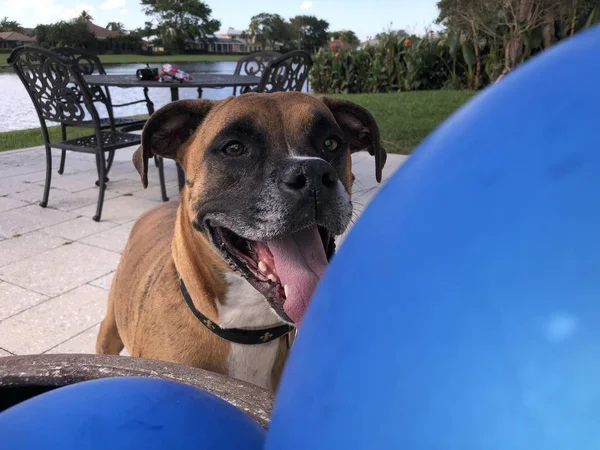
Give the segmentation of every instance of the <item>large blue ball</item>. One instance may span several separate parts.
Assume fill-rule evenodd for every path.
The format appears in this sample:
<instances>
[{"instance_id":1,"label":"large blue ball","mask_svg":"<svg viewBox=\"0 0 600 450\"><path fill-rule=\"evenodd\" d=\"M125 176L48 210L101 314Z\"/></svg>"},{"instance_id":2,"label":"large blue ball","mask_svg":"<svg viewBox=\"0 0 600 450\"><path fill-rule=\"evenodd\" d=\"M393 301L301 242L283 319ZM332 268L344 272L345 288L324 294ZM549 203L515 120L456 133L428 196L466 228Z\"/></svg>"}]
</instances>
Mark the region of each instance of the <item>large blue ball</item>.
<instances>
[{"instance_id":1,"label":"large blue ball","mask_svg":"<svg viewBox=\"0 0 600 450\"><path fill-rule=\"evenodd\" d=\"M382 190L353 229L330 268L307 313L282 381L267 441L267 450L307 449L500 450L596 450L600 448L600 85L600 28L595 28L544 53L477 97L430 136Z\"/></svg>"},{"instance_id":2,"label":"large blue ball","mask_svg":"<svg viewBox=\"0 0 600 450\"><path fill-rule=\"evenodd\" d=\"M110 378L84 382L57 389L28 400L0 413L0 449L5 450L131 450L135 449L152 450L210 450L258 450L263 448L265 432L259 425L235 407L213 395L191 386L176 382L158 379L132 377L128 378Z\"/></svg>"}]
</instances>

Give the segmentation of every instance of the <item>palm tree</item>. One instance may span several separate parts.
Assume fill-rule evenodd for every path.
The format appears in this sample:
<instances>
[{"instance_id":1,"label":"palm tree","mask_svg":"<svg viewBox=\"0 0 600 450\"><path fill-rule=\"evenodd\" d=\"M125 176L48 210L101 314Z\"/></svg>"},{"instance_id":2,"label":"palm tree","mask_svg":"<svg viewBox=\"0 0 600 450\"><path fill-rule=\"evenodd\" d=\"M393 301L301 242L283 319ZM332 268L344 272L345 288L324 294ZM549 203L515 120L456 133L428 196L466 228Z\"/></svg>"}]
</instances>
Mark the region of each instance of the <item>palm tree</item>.
<instances>
[{"instance_id":1,"label":"palm tree","mask_svg":"<svg viewBox=\"0 0 600 450\"><path fill-rule=\"evenodd\" d=\"M86 10L82 10L78 18L80 20L87 22L89 22L93 20L93 18Z\"/></svg>"},{"instance_id":2,"label":"palm tree","mask_svg":"<svg viewBox=\"0 0 600 450\"><path fill-rule=\"evenodd\" d=\"M4 18L0 20L0 32L11 31L19 31L19 33L23 29L19 22L11 20L8 19L8 17L4 17Z\"/></svg>"},{"instance_id":3,"label":"palm tree","mask_svg":"<svg viewBox=\"0 0 600 450\"><path fill-rule=\"evenodd\" d=\"M125 27L123 23L121 22L109 22L106 27L108 30L121 32L122 34L125 30Z\"/></svg>"}]
</instances>

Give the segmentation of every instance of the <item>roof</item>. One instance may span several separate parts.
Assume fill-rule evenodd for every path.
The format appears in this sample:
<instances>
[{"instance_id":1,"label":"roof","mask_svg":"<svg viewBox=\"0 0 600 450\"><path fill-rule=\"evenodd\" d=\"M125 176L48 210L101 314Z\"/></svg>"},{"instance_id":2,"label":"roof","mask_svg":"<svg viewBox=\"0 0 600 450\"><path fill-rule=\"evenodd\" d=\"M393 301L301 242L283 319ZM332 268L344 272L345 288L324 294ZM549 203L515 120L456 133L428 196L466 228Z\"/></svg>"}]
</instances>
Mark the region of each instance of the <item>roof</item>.
<instances>
[{"instance_id":1,"label":"roof","mask_svg":"<svg viewBox=\"0 0 600 450\"><path fill-rule=\"evenodd\" d=\"M0 40L9 41L18 41L31 42L35 41L35 38L26 35L19 32L11 31L7 31L9 32L0 32Z\"/></svg>"},{"instance_id":2,"label":"roof","mask_svg":"<svg viewBox=\"0 0 600 450\"><path fill-rule=\"evenodd\" d=\"M369 46L378 46L380 43L381 42L377 39L371 39L360 43L360 47L363 48Z\"/></svg>"},{"instance_id":3,"label":"roof","mask_svg":"<svg viewBox=\"0 0 600 450\"><path fill-rule=\"evenodd\" d=\"M118 31L112 31L94 24L90 21L88 21L87 24L88 30L93 33L98 37L118 36L122 33Z\"/></svg>"},{"instance_id":4,"label":"roof","mask_svg":"<svg viewBox=\"0 0 600 450\"><path fill-rule=\"evenodd\" d=\"M245 32L240 30L236 30L233 28L229 27L226 32L222 32L221 34L231 36L240 36Z\"/></svg>"}]
</instances>

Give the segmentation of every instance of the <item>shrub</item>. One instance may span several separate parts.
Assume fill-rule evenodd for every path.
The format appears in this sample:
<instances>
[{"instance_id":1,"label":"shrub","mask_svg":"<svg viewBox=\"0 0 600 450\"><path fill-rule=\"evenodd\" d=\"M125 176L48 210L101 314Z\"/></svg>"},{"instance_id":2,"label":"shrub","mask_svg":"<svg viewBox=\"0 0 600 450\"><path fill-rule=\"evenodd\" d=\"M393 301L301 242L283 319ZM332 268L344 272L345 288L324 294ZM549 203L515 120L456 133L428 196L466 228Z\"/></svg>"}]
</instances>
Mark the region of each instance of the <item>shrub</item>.
<instances>
[{"instance_id":1,"label":"shrub","mask_svg":"<svg viewBox=\"0 0 600 450\"><path fill-rule=\"evenodd\" d=\"M361 49L345 49L332 46L330 50L321 49L315 56L311 77L312 86L316 92L329 93L377 93L397 91L428 90L440 89L451 85L456 88L461 87L465 63L459 52L452 53L449 43L445 39L434 38L399 37L394 35L384 35L377 46L371 46Z\"/></svg>"}]
</instances>

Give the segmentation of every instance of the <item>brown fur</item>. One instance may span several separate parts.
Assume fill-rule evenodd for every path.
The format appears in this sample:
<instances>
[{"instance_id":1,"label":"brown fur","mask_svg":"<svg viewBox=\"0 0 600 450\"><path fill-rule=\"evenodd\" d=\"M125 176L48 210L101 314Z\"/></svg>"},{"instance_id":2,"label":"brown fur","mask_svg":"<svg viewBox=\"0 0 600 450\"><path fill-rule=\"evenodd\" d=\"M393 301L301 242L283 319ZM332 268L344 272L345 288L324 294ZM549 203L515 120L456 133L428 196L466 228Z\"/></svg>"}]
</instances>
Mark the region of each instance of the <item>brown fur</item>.
<instances>
[{"instance_id":1,"label":"brown fur","mask_svg":"<svg viewBox=\"0 0 600 450\"><path fill-rule=\"evenodd\" d=\"M386 152L380 146L378 128L369 113L356 105L338 100L321 100L307 95L289 93L262 95L249 94L219 102L197 101L183 101L171 103L160 110L148 121L142 139L142 145L134 157L134 163L141 175L143 184L147 184L148 159L155 154L176 159L185 170L187 182L181 193L179 203L165 203L142 214L135 224L123 253L110 290L106 316L101 326L95 351L100 354L118 354L125 347L131 355L185 364L228 375L227 359L231 344L213 334L200 324L182 299L178 286L177 273L182 277L197 309L214 322L218 322L217 302L223 301L228 288L224 275L230 268L212 246L204 235L193 228L196 207L216 192L229 188L225 184L227 173L216 173L204 163L203 152L218 132L238 117L249 117L268 137L274 148L283 148L281 129L297 130L298 137L314 118L315 110L336 118L344 131L348 133L352 151L367 150L376 157L376 175L380 180ZM284 337L279 340L278 358L272 369L272 385L277 386L287 354L287 341ZM352 185L351 155L348 151L338 169L339 178L350 194ZM294 140L297 135L293 134L288 139Z\"/></svg>"}]
</instances>

